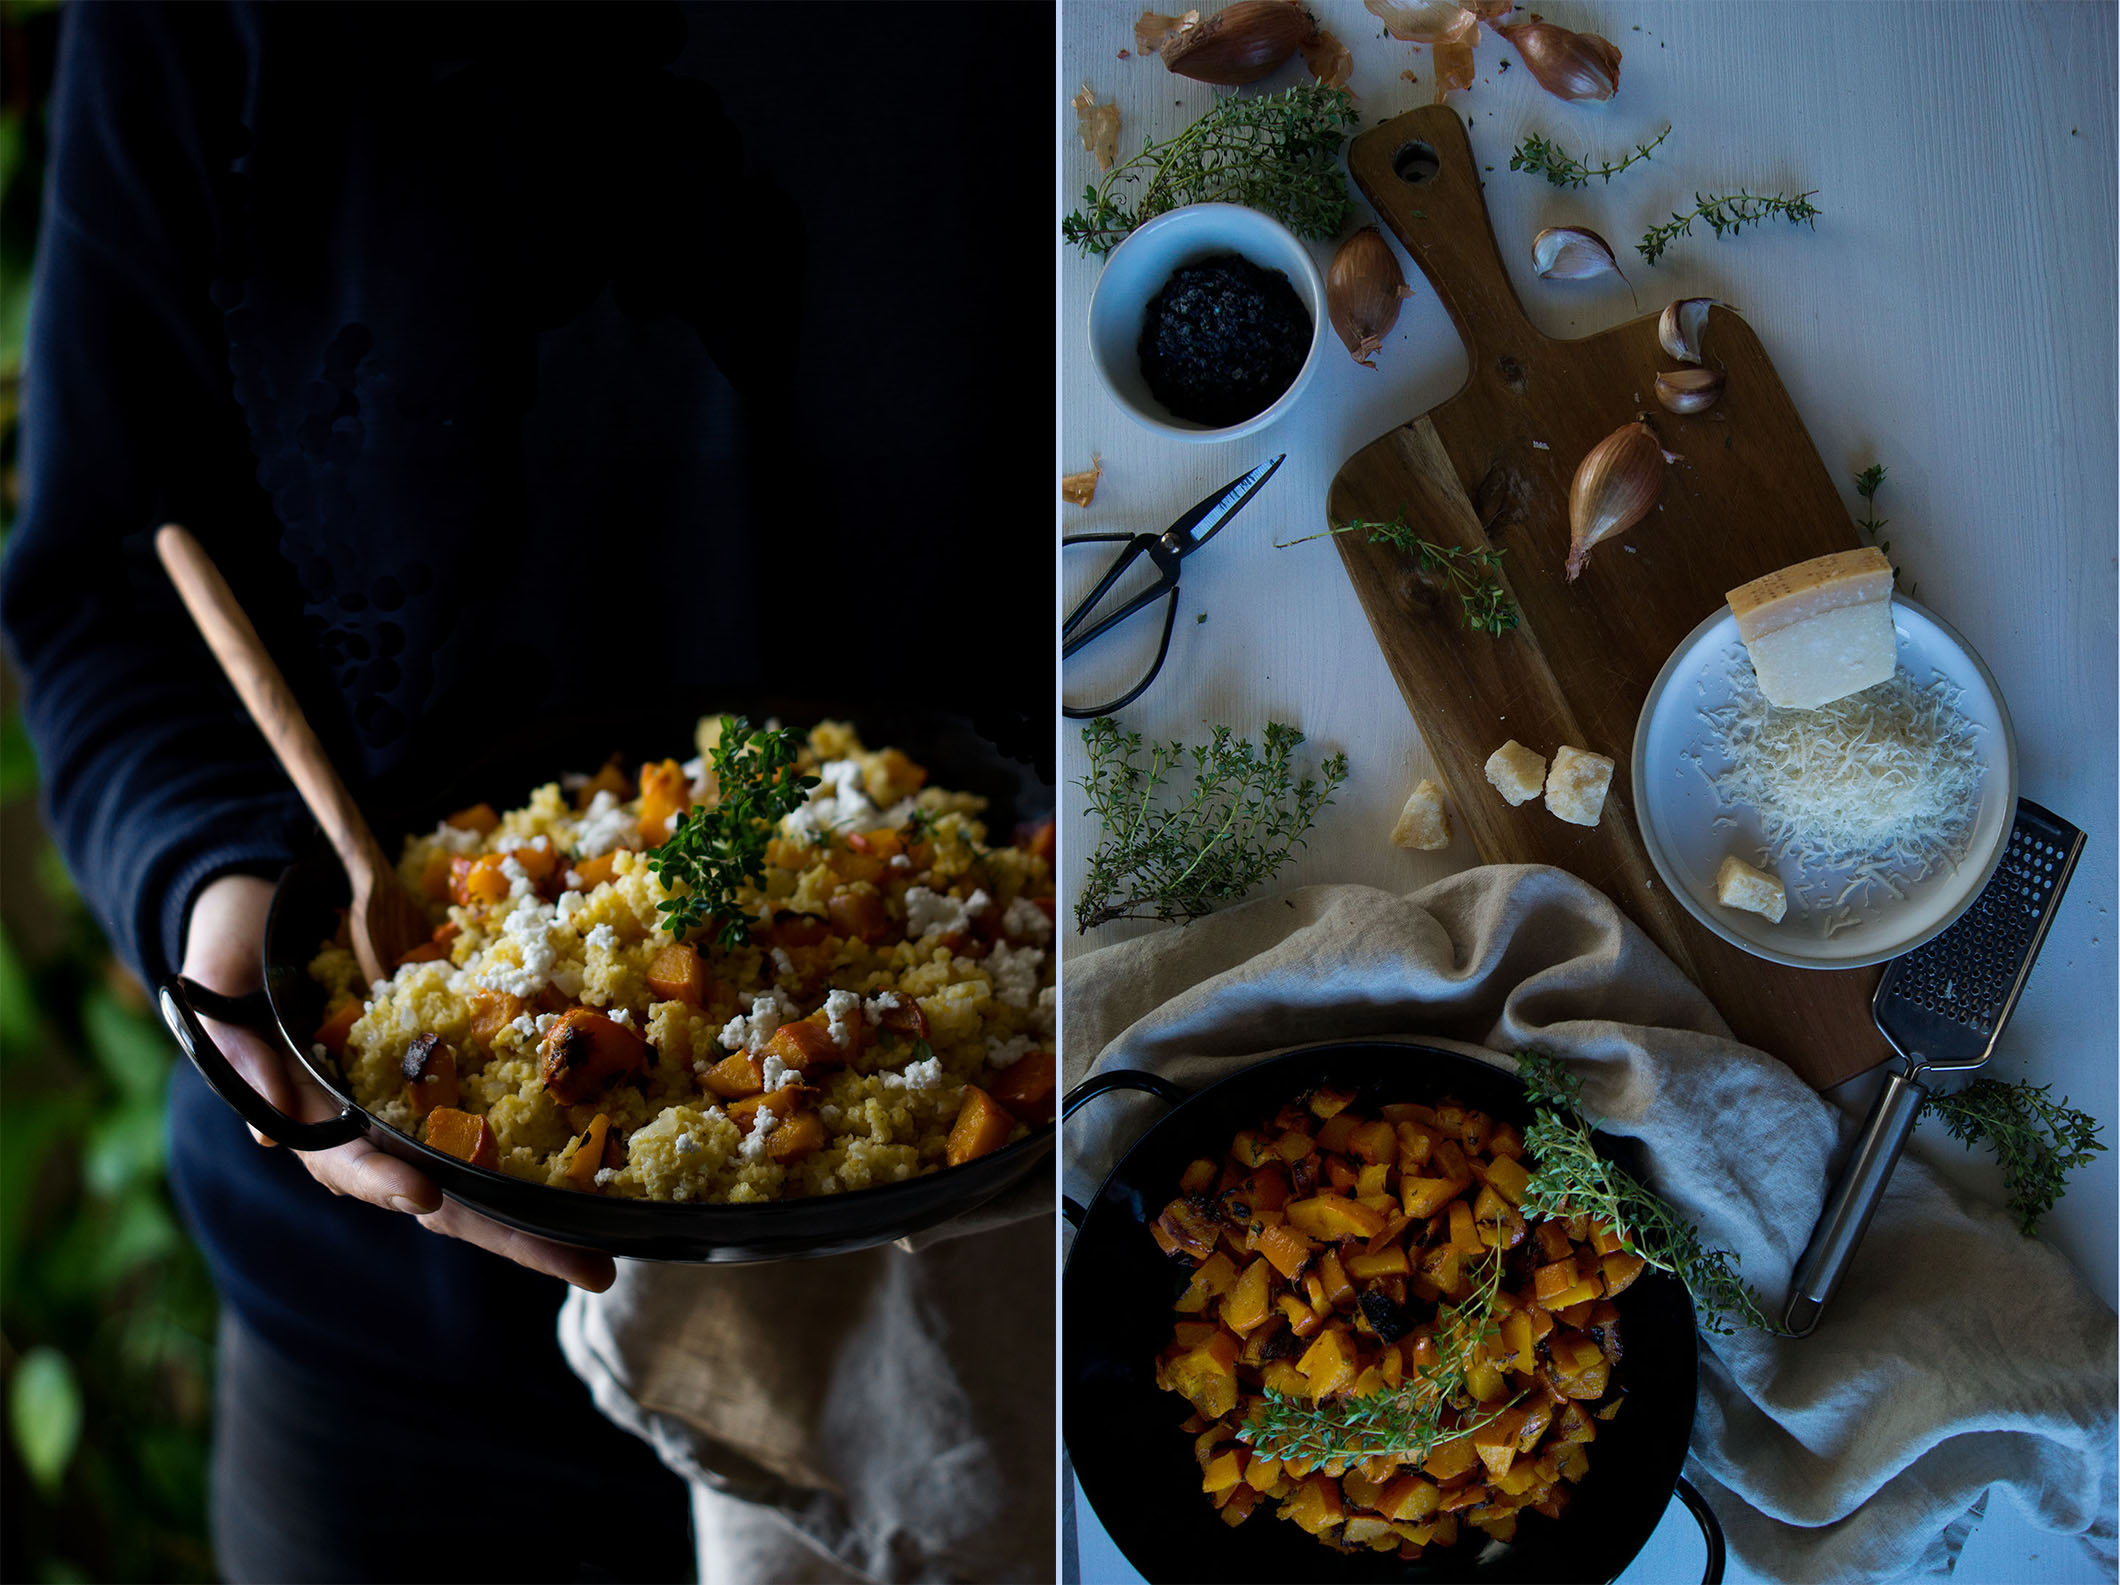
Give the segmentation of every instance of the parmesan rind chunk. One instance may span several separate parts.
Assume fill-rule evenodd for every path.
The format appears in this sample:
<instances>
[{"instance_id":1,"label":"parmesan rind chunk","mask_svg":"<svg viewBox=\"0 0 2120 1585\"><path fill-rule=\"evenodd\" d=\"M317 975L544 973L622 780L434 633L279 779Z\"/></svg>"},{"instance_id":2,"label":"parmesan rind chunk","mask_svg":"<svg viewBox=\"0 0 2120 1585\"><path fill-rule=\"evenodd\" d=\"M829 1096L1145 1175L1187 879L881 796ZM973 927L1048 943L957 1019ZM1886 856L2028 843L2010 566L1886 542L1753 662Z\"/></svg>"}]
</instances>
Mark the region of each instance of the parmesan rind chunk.
<instances>
[{"instance_id":1,"label":"parmesan rind chunk","mask_svg":"<svg viewBox=\"0 0 2120 1585\"><path fill-rule=\"evenodd\" d=\"M1787 906L1786 891L1779 879L1730 854L1724 858L1716 876L1715 889L1718 902L1726 907L1757 913L1773 923L1782 922Z\"/></svg>"},{"instance_id":2,"label":"parmesan rind chunk","mask_svg":"<svg viewBox=\"0 0 2120 1585\"><path fill-rule=\"evenodd\" d=\"M1446 849L1452 840L1452 833L1439 786L1434 780L1424 778L1417 785L1407 799L1392 832L1392 843L1401 847L1430 851Z\"/></svg>"},{"instance_id":3,"label":"parmesan rind chunk","mask_svg":"<svg viewBox=\"0 0 2120 1585\"><path fill-rule=\"evenodd\" d=\"M1891 618L1892 574L1888 559L1873 546L1796 563L1728 592L1727 598L1755 670L1762 696L1782 708L1815 709L1889 679L1896 668L1896 636Z\"/></svg>"},{"instance_id":4,"label":"parmesan rind chunk","mask_svg":"<svg viewBox=\"0 0 2120 1585\"><path fill-rule=\"evenodd\" d=\"M1489 757L1484 768L1487 779L1510 805L1518 806L1539 795L1548 766L1544 757L1512 739L1506 742Z\"/></svg>"},{"instance_id":5,"label":"parmesan rind chunk","mask_svg":"<svg viewBox=\"0 0 2120 1585\"><path fill-rule=\"evenodd\" d=\"M1565 745L1557 751L1544 785L1545 801L1549 810L1563 821L1587 827L1597 826L1616 762L1611 758Z\"/></svg>"}]
</instances>

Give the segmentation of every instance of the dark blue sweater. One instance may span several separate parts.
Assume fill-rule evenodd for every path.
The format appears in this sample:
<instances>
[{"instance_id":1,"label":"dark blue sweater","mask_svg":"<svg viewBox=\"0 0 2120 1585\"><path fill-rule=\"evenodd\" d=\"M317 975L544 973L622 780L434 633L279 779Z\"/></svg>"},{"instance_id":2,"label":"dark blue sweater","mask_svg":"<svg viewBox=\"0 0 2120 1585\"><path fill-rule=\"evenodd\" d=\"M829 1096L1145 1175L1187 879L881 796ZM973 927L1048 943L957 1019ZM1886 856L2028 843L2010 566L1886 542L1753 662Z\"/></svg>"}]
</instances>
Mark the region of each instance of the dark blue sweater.
<instances>
[{"instance_id":1,"label":"dark blue sweater","mask_svg":"<svg viewBox=\"0 0 2120 1585\"><path fill-rule=\"evenodd\" d=\"M23 407L24 510L0 576L0 617L22 678L53 832L119 952L151 982L178 962L190 900L217 873L277 873L311 825L179 608L147 544L159 522L183 521L215 557L365 807L436 817L435 788L478 735L642 700L705 708L752 688L817 699L930 689L987 715L1050 722L1051 456L1049 117L1044 74L995 64L1049 59L1052 15L1044 7L946 7L74 5L67 15ZM232 1303L288 1347L368 1348L393 1358L392 1305L435 1306L435 1287L517 1284L497 1263L315 1188L284 1151L259 1151L187 1072L178 1084L173 1171Z\"/></svg>"}]
</instances>

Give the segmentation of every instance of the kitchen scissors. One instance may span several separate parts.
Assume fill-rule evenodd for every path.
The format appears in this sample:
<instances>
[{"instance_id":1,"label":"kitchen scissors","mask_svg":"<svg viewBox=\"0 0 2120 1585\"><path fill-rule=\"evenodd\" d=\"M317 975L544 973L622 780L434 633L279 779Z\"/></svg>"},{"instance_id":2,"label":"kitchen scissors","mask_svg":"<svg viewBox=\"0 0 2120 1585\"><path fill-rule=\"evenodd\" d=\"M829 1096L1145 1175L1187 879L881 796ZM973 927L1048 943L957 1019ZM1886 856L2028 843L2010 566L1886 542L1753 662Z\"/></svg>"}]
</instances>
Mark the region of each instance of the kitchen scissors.
<instances>
[{"instance_id":1,"label":"kitchen scissors","mask_svg":"<svg viewBox=\"0 0 2120 1585\"><path fill-rule=\"evenodd\" d=\"M1139 697L1157 677L1166 657L1175 620L1181 562L1215 535L1252 498L1285 460L1285 452L1251 470L1187 511L1163 533L1106 533L1066 536L1063 547L1095 543L1124 543L1124 547L1091 591L1064 619L1061 632L1063 660L1160 598L1166 600L1163 625L1155 660L1145 676L1121 697L1090 709L1063 704L1064 717L1082 719L1111 714ZM1155 582L1108 613L1091 618L1099 604L1144 553L1158 571Z\"/></svg>"}]
</instances>

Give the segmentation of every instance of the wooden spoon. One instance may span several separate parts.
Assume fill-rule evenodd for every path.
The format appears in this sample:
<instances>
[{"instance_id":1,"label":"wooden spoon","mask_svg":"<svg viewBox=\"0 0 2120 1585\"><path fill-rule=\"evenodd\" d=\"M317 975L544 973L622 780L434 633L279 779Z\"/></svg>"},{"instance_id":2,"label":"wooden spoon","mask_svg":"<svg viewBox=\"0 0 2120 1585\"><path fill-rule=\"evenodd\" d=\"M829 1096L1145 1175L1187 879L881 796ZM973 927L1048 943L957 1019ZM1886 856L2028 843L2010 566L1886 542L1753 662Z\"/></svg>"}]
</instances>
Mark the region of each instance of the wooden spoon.
<instances>
[{"instance_id":1,"label":"wooden spoon","mask_svg":"<svg viewBox=\"0 0 2120 1585\"><path fill-rule=\"evenodd\" d=\"M181 526L169 523L156 532L155 548L181 598L265 739L334 847L351 881L350 936L363 977L369 983L389 977L397 960L432 935L424 911L405 887L325 753L296 700L222 576L194 536Z\"/></svg>"}]
</instances>

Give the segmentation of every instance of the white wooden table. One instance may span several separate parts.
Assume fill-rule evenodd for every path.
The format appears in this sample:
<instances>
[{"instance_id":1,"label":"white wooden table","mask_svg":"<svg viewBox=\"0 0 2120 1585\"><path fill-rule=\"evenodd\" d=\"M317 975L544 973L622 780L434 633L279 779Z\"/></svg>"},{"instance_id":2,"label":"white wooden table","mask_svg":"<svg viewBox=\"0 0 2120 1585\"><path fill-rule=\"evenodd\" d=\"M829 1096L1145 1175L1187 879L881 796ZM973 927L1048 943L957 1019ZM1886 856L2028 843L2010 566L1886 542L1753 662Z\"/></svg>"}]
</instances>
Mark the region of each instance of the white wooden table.
<instances>
[{"instance_id":1,"label":"white wooden table","mask_svg":"<svg viewBox=\"0 0 2120 1585\"><path fill-rule=\"evenodd\" d=\"M1874 461L1890 469L1878 506L1905 579L1984 656L2014 714L2022 792L2088 831L2088 846L2028 990L1987 1071L2052 1084L2112 1130L2116 1112L2116 802L2115 9L2105 4L1558 3L1539 8L1550 20L1610 37L1625 53L1620 94L1608 104L1566 104L1539 90L1510 47L1485 34L1474 89L1451 96L1490 175L1485 198L1518 293L1534 324L1560 337L1593 333L1637 312L1620 281L1540 282L1528 268L1528 238L1543 225L1589 225L1629 261L1633 239L1702 192L1816 190L1816 230L1774 224L1736 238L1679 240L1658 267L1628 267L1646 312L1677 296L1711 296L1736 304L1760 336L1856 517L1852 475ZM1391 848L1387 835L1408 789L1432 767L1330 544L1275 550L1272 542L1319 530L1331 475L1362 444L1449 396L1465 378L1464 353L1432 292L1400 254L1415 291L1371 372L1334 355L1291 415L1258 437L1215 446L1178 444L1137 427L1108 400L1088 363L1082 329L1099 265L1068 253L1060 269L1062 468L1105 467L1095 506L1062 512L1064 532L1160 530L1185 507L1274 452L1289 458L1256 502L1187 568L1166 672L1121 718L1151 738L1199 739L1215 723L1254 737L1268 719L1298 725L1316 755L1344 749L1352 775L1277 886L1352 880L1410 891L1470 862L1465 845L1432 856ZM1182 129L1222 91L1170 75L1156 59L1121 59L1139 4L1065 0L1060 100L1085 83L1122 108L1121 154ZM1389 39L1355 0L1312 0L1320 19L1352 47L1365 126L1432 99L1430 52ZM2095 1578L2078 1548L2033 1529L1999 1498L1967 1547L1956 1578L1978 1582ZM2076 1176L2042 1231L2111 1305L2116 1295L2114 1155ZM1582 156L1613 157L1671 126L1652 163L1569 192L1506 168L1511 149L1535 130ZM1677 1505L1628 1580L1697 1579L1701 1544ZM1993 1167L1927 1129L1911 1150L1976 1192L1999 1199ZM1078 1501L1082 1580L1134 1579ZM1069 208L1096 174L1062 108L1059 187ZM1095 834L1070 791L1063 830L1070 895ZM1877 1079L1865 1076L1832 1093L1851 1113L1865 1110ZM1063 781L1079 779L1086 761L1074 730L1063 734ZM1071 552L1061 580L1068 604L1087 580ZM1071 668L1069 697L1091 702L1090 672ZM1123 924L1092 934L1091 945L1146 927ZM1292 64L1265 86L1302 81Z\"/></svg>"}]
</instances>

